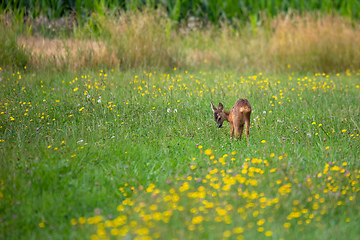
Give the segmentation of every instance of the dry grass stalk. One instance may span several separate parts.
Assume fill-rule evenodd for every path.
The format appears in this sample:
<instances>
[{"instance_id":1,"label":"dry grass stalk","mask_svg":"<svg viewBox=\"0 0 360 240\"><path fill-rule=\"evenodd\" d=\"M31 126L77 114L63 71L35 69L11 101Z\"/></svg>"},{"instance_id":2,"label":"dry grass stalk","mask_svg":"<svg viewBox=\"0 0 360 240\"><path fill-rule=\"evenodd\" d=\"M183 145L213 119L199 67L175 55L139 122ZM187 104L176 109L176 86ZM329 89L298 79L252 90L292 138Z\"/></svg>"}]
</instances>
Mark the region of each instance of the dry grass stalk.
<instances>
[{"instance_id":1,"label":"dry grass stalk","mask_svg":"<svg viewBox=\"0 0 360 240\"><path fill-rule=\"evenodd\" d=\"M48 67L63 68L65 65L70 70L77 70L93 66L97 66L101 65L103 60L106 59L105 65L112 67L116 65L118 61L115 54L108 51L104 43L100 41L69 39L63 40L53 39L49 39L42 37L35 37L32 36L28 37L21 37L18 42L18 44L23 46L31 51L30 65L37 66Z\"/></svg>"}]
</instances>

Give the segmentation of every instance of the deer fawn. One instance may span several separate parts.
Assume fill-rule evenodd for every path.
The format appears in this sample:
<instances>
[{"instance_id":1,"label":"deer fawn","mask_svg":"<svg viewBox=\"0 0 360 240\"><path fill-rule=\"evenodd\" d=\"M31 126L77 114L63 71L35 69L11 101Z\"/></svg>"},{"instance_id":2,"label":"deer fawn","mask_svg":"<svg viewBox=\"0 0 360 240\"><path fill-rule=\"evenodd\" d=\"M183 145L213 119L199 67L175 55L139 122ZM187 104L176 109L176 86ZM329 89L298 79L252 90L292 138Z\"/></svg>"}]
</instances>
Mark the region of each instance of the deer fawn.
<instances>
[{"instance_id":1,"label":"deer fawn","mask_svg":"<svg viewBox=\"0 0 360 240\"><path fill-rule=\"evenodd\" d=\"M232 139L234 131L235 129L235 139L238 135L240 140L243 132L244 124L246 124L246 137L249 137L250 120L251 110L251 105L247 99L239 99L232 108L230 112L223 109L224 107L222 103L219 103L219 106L216 108L211 101L214 119L218 127L221 128L225 120L230 123L231 130L230 133Z\"/></svg>"}]
</instances>

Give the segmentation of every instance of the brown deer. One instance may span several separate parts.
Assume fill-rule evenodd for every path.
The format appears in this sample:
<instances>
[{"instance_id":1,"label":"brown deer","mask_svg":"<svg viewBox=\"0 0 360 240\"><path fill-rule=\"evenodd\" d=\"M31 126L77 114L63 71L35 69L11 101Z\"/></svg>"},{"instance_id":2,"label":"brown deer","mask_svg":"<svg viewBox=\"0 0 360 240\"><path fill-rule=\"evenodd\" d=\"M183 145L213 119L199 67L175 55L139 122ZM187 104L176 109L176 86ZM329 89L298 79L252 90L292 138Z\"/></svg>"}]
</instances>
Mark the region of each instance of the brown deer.
<instances>
[{"instance_id":1,"label":"brown deer","mask_svg":"<svg viewBox=\"0 0 360 240\"><path fill-rule=\"evenodd\" d=\"M225 111L222 103L219 103L219 107L215 107L211 101L211 103L213 114L214 119L218 127L221 128L224 121L229 121L231 129L230 134L232 139L235 129L235 139L238 135L240 140L243 132L244 124L246 124L246 137L249 137L250 120L251 110L251 105L247 99L239 99L232 108L231 111Z\"/></svg>"}]
</instances>

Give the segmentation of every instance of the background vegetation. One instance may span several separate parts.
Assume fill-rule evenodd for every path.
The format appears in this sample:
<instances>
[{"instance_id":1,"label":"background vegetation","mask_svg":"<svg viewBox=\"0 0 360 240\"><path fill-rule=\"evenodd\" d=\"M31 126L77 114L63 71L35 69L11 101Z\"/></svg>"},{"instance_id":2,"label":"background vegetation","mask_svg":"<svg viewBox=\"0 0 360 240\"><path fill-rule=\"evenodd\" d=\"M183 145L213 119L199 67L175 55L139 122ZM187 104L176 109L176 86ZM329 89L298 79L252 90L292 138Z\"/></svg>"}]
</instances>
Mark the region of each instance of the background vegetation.
<instances>
[{"instance_id":1,"label":"background vegetation","mask_svg":"<svg viewBox=\"0 0 360 240\"><path fill-rule=\"evenodd\" d=\"M184 69L208 68L229 69L240 71L252 71L283 72L288 70L299 72L335 72L360 68L359 51L360 43L358 18L360 5L357 1L238 1L82 1L2 1L0 22L2 47L0 62L1 66L26 66L38 70L49 69L59 71L91 68L152 69L166 69L176 67ZM9 49L15 53L9 56Z\"/></svg>"},{"instance_id":2,"label":"background vegetation","mask_svg":"<svg viewBox=\"0 0 360 240\"><path fill-rule=\"evenodd\" d=\"M261 14L271 17L286 13L294 9L300 13L309 12L315 12L324 14L337 13L355 19L359 19L360 15L360 5L358 1L354 0L341 1L339 0L326 0L322 1L314 0L283 1L279 0L268 1L258 0L254 1L248 0L242 0L238 1L230 0L221 1L217 0L137 0L130 1L124 0L72 0L56 1L52 0L32 1L18 0L16 1L6 0L1 2L1 9L5 11L16 11L20 14L35 18L43 15L52 20L60 17L67 16L72 13L76 13L76 17L80 20L79 24L92 13L104 14L104 9L131 11L138 11L145 8L149 8L156 9L161 7L165 7L168 17L175 21L186 21L190 18L194 17L204 22L218 23L221 20L228 20L239 19L243 21L252 21L255 25Z\"/></svg>"},{"instance_id":3,"label":"background vegetation","mask_svg":"<svg viewBox=\"0 0 360 240\"><path fill-rule=\"evenodd\" d=\"M76 25L77 21L63 18L52 22L47 19L41 18L30 20L25 22L17 20L14 15L2 14L0 23L2 44L1 62L2 66L26 66L37 71L49 69L53 71L78 70L89 68L151 69L166 69L176 67L183 69L194 69L198 68L209 69L230 69L244 72L282 72L286 71L307 72L335 72L360 68L360 54L358 50L360 46L360 36L359 25L348 19L338 15L326 15L320 17L312 13L279 15L273 18L264 17L261 24L255 27L249 22L245 23L237 22L230 24L223 22L221 26L209 25L205 27L200 26L197 21L192 23L180 24L174 22L161 10L146 10L139 12L114 13L108 12L104 15L93 13L85 23L81 26ZM8 54L13 51L17 54Z\"/></svg>"}]
</instances>

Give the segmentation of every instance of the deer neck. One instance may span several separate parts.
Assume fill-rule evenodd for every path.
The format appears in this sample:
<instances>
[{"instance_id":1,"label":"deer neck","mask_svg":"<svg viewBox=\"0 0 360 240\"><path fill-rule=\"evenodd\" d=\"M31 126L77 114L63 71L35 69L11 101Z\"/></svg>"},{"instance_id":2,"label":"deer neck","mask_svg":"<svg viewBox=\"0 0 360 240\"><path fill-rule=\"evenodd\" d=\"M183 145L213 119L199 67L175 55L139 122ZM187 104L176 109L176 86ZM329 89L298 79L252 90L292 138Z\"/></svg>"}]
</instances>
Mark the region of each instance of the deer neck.
<instances>
[{"instance_id":1,"label":"deer neck","mask_svg":"<svg viewBox=\"0 0 360 240\"><path fill-rule=\"evenodd\" d=\"M227 111L223 110L224 116L226 121L230 122L231 121L230 116L230 111Z\"/></svg>"}]
</instances>

